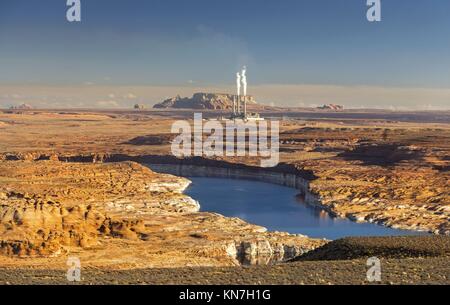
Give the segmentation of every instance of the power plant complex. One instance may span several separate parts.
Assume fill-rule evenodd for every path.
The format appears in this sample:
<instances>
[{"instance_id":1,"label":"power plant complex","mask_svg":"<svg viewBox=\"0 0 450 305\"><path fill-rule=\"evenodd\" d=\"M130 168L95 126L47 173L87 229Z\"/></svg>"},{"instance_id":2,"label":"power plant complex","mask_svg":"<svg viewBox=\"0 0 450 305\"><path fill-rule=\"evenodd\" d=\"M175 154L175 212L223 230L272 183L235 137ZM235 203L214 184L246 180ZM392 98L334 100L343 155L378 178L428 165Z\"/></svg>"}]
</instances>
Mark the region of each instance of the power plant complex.
<instances>
[{"instance_id":1,"label":"power plant complex","mask_svg":"<svg viewBox=\"0 0 450 305\"><path fill-rule=\"evenodd\" d=\"M247 74L246 76L247 70L245 66L244 66L241 72L236 72L236 79L237 95L233 99L233 111L231 119L235 120L237 119L241 119L245 121L254 120L264 120L259 114L255 113L249 113L247 110ZM243 95L241 95L241 87L243 90Z\"/></svg>"}]
</instances>

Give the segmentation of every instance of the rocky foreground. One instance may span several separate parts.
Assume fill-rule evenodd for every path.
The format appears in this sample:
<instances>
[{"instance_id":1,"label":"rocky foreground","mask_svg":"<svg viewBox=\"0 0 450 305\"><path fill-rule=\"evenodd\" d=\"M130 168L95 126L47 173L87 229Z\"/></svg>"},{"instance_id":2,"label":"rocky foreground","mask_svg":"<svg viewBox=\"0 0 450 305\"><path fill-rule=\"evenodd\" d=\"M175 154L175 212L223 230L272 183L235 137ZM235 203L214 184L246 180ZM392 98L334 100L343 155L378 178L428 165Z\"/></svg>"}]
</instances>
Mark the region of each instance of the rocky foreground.
<instances>
[{"instance_id":1,"label":"rocky foreground","mask_svg":"<svg viewBox=\"0 0 450 305\"><path fill-rule=\"evenodd\" d=\"M289 285L372 284L450 284L450 237L428 236L430 237L394 237L370 238L352 238L339 240L328 244L304 255L292 262L268 266L226 267L198 267L116 270L93 268L85 268L81 270L82 279L81 284L184 284L204 285L221 284L272 285L276 284ZM0 284L72 284L67 281L65 271L59 270L0 268ZM368 268L367 259L375 255L380 259L381 282L369 282L367 278Z\"/></svg>"},{"instance_id":2,"label":"rocky foreground","mask_svg":"<svg viewBox=\"0 0 450 305\"><path fill-rule=\"evenodd\" d=\"M322 245L324 241L283 233L268 233L264 228L246 223L239 219L234 219L211 213L200 213L198 203L181 193L191 183L187 179L155 173L145 167L133 162L106 164L86 164L51 161L2 161L0 165L0 266L29 266L51 268L63 267L68 256L78 256L84 266L108 266L114 269L195 266L231 266L243 263L254 264L265 264L270 260L281 260L296 256Z\"/></svg>"}]
</instances>

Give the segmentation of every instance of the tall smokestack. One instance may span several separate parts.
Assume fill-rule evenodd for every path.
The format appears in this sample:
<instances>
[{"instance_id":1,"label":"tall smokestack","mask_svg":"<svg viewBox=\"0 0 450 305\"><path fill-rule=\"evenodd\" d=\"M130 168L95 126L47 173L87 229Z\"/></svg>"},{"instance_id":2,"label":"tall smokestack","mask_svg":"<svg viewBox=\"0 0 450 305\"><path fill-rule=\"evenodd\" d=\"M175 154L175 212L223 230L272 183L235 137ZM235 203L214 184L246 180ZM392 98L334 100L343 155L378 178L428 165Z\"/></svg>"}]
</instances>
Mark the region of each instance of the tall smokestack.
<instances>
[{"instance_id":1,"label":"tall smokestack","mask_svg":"<svg viewBox=\"0 0 450 305\"><path fill-rule=\"evenodd\" d=\"M244 106L243 112L245 119L247 116L247 83L246 70L246 66L244 66L241 73L241 81L243 86L244 98Z\"/></svg>"},{"instance_id":2,"label":"tall smokestack","mask_svg":"<svg viewBox=\"0 0 450 305\"><path fill-rule=\"evenodd\" d=\"M238 98L240 96L241 86L241 76L239 72L237 72L236 75L237 90L237 94Z\"/></svg>"},{"instance_id":3,"label":"tall smokestack","mask_svg":"<svg viewBox=\"0 0 450 305\"><path fill-rule=\"evenodd\" d=\"M236 110L236 114L240 114L240 103L241 83L241 76L239 72L237 72L236 75L237 93L237 101Z\"/></svg>"}]
</instances>

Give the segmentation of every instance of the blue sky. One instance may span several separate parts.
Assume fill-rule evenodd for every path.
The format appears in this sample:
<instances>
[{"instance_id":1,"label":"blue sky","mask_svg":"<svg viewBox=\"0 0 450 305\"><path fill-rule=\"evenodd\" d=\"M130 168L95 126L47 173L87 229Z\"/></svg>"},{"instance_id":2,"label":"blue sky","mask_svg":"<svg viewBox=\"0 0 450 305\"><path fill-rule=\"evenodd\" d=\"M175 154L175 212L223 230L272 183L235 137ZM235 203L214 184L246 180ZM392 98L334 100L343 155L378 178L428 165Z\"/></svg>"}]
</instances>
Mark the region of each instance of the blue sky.
<instances>
[{"instance_id":1,"label":"blue sky","mask_svg":"<svg viewBox=\"0 0 450 305\"><path fill-rule=\"evenodd\" d=\"M88 83L105 85L200 86L232 85L236 70L242 65L247 64L251 85L284 84L429 88L450 89L450 0L382 0L382 23L369 23L366 18L366 0L142 0L82 0L82 23L68 23L65 18L66 0L27 1L23 0L1 0L0 8L0 84L74 85Z\"/></svg>"}]
</instances>

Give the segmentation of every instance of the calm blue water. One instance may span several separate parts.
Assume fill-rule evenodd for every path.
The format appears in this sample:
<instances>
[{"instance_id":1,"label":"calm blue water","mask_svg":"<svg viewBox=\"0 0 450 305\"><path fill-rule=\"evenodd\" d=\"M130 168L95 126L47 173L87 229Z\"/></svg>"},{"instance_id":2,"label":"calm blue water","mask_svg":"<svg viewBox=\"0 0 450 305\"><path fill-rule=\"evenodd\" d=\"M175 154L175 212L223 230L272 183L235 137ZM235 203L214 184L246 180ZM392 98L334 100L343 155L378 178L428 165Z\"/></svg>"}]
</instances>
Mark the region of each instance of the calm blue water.
<instances>
[{"instance_id":1,"label":"calm blue water","mask_svg":"<svg viewBox=\"0 0 450 305\"><path fill-rule=\"evenodd\" d=\"M324 211L307 205L295 197L299 192L295 189L262 182L242 180L188 177L194 183L187 189L186 194L199 201L203 211L214 212L231 217L238 217L248 222L266 227L272 231L279 231L303 234L317 238L335 239L348 236L376 236L399 235L413 235L426 234L412 231L398 230L368 223L356 223L346 219L334 218Z\"/></svg>"}]
</instances>

